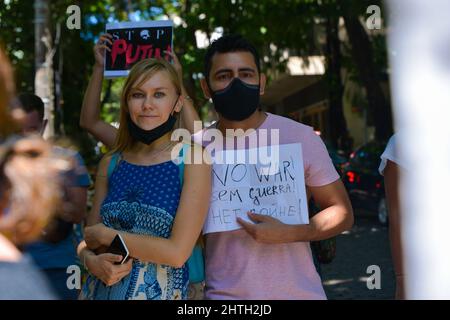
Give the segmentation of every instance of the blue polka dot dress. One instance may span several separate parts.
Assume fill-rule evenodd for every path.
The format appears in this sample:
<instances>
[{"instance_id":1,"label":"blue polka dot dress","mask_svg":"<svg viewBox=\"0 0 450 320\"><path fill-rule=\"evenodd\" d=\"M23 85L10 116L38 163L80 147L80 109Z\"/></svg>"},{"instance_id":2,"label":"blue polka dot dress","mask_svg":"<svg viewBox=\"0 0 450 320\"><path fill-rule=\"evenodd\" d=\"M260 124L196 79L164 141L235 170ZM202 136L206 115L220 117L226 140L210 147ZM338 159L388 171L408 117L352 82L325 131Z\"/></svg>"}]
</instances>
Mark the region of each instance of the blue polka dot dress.
<instances>
[{"instance_id":1,"label":"blue polka dot dress","mask_svg":"<svg viewBox=\"0 0 450 320\"><path fill-rule=\"evenodd\" d=\"M180 167L171 161L149 166L132 164L122 159L109 179L109 190L100 210L101 217L105 225L116 230L137 234L166 238L170 236L181 193L180 172ZM139 299L150 300L166 300L187 299L188 275L187 264L180 268L141 261L134 259L131 273L116 284L108 287L92 275L89 276L82 290L81 298L86 299L119 300Z\"/></svg>"}]
</instances>

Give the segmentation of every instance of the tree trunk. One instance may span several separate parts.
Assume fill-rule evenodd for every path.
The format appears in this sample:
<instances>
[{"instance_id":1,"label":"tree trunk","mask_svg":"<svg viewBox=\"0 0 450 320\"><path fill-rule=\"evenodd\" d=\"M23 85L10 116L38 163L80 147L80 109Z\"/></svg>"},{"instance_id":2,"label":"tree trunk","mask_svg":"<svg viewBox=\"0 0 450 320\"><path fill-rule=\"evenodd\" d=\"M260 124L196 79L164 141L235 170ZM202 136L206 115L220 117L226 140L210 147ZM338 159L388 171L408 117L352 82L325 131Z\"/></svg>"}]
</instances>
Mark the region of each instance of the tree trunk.
<instances>
[{"instance_id":1,"label":"tree trunk","mask_svg":"<svg viewBox=\"0 0 450 320\"><path fill-rule=\"evenodd\" d=\"M381 140L385 140L389 138L392 133L392 117L390 105L381 88L379 76L376 70L373 57L373 49L367 33L356 16L344 15L346 29L351 46L351 51L359 72L361 80L366 90L369 108L369 111L374 121L376 139Z\"/></svg>"},{"instance_id":2,"label":"tree trunk","mask_svg":"<svg viewBox=\"0 0 450 320\"><path fill-rule=\"evenodd\" d=\"M196 92L195 81L193 77L193 73L192 70L189 70L187 79L185 78L183 79L183 83L188 94L193 100L194 107L197 111L201 119L201 113L199 107L199 101L195 93ZM187 48L188 43L192 43L196 46L196 42L195 29L189 24L186 31L186 40L184 44L180 43L178 47L180 55L179 57L181 60L181 55L183 55L190 50ZM183 7L182 11L183 15L184 20L190 14L191 8L191 1L186 0Z\"/></svg>"},{"instance_id":3,"label":"tree trunk","mask_svg":"<svg viewBox=\"0 0 450 320\"><path fill-rule=\"evenodd\" d=\"M63 61L63 50L61 50L61 23L57 23L56 30L55 42L54 46L56 51L58 51L57 62L55 62L56 66L57 66L54 71L55 79L55 85L54 89L55 103L54 110L55 108L55 133L57 136L61 135L65 135L63 108L62 83Z\"/></svg>"},{"instance_id":4,"label":"tree trunk","mask_svg":"<svg viewBox=\"0 0 450 320\"><path fill-rule=\"evenodd\" d=\"M337 17L331 17L329 16L326 21L326 30L327 42L326 47L327 69L327 76L329 92L329 122L329 133L330 141L334 147L342 147L342 139L346 137L347 126L343 111L343 88L341 74L341 59L340 42L338 34L339 20Z\"/></svg>"}]
</instances>

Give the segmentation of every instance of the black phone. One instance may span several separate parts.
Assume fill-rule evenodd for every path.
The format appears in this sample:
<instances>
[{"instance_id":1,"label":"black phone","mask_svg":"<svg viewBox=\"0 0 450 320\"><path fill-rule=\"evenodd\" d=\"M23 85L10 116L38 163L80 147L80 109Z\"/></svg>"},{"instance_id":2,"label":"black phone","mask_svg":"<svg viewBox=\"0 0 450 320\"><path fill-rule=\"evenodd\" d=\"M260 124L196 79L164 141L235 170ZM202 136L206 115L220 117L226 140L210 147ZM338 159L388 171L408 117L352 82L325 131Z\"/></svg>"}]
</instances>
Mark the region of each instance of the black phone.
<instances>
[{"instance_id":1,"label":"black phone","mask_svg":"<svg viewBox=\"0 0 450 320\"><path fill-rule=\"evenodd\" d=\"M123 239L120 234L117 234L116 236L111 243L107 251L109 253L110 253L122 256L122 260L117 264L123 264L128 259L129 255L129 251Z\"/></svg>"}]
</instances>

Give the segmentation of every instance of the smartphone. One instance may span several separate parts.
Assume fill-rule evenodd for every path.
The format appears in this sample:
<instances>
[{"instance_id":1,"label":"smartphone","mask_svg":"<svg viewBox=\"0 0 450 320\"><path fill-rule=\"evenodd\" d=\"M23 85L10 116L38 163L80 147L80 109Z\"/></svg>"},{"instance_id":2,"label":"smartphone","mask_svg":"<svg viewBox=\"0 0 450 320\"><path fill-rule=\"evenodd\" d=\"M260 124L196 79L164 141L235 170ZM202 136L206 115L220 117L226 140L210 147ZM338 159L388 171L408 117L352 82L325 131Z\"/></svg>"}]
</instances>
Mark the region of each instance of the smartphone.
<instances>
[{"instance_id":1,"label":"smartphone","mask_svg":"<svg viewBox=\"0 0 450 320\"><path fill-rule=\"evenodd\" d=\"M117 234L116 236L111 243L107 251L109 253L110 253L122 256L122 260L117 264L123 264L127 260L129 255L129 251L123 239L120 234Z\"/></svg>"}]
</instances>

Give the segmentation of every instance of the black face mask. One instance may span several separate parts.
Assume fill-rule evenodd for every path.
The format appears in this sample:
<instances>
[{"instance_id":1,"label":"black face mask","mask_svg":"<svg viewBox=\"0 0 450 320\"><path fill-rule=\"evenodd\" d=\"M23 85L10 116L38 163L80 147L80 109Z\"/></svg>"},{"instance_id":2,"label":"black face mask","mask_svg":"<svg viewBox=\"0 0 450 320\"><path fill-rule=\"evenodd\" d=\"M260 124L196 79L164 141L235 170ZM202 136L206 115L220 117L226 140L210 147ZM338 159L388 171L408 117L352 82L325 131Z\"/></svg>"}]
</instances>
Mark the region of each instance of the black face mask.
<instances>
[{"instance_id":1,"label":"black face mask","mask_svg":"<svg viewBox=\"0 0 450 320\"><path fill-rule=\"evenodd\" d=\"M161 137L172 130L176 122L176 117L171 113L167 121L155 128L149 130L145 130L136 125L132 120L129 114L127 119L128 121L128 126L130 134L134 140L141 142L147 145L149 145L154 141ZM179 97L178 97L172 110L174 109L178 101Z\"/></svg>"},{"instance_id":2,"label":"black face mask","mask_svg":"<svg viewBox=\"0 0 450 320\"><path fill-rule=\"evenodd\" d=\"M215 109L219 113L225 118L232 121L241 121L248 118L255 112L259 105L260 90L260 86L248 84L238 78L234 78L226 88L218 91L213 92L212 97Z\"/></svg>"}]
</instances>

